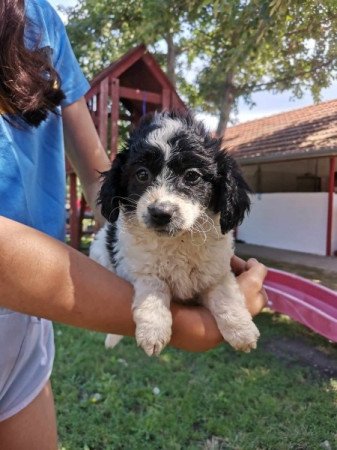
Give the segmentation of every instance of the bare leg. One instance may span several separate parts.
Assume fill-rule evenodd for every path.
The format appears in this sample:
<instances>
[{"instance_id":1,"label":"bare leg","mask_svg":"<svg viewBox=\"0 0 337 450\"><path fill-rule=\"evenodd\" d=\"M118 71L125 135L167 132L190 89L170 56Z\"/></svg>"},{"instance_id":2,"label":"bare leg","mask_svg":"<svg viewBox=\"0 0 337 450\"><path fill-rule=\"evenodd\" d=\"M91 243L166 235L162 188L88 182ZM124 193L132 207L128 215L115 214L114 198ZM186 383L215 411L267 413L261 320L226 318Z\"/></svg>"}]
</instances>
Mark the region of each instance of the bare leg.
<instances>
[{"instance_id":1,"label":"bare leg","mask_svg":"<svg viewBox=\"0 0 337 450\"><path fill-rule=\"evenodd\" d=\"M56 420L53 396L50 382L47 383L38 396L25 408L15 415L0 423L0 450L58 450L57 439Z\"/></svg>"},{"instance_id":2,"label":"bare leg","mask_svg":"<svg viewBox=\"0 0 337 450\"><path fill-rule=\"evenodd\" d=\"M247 309L243 295L240 290L234 275L228 272L219 284L206 293L203 303L213 315L216 321L220 331L226 341L237 350L248 351L256 347L257 340L259 336L259 331L253 322L250 314Z\"/></svg>"}]
</instances>

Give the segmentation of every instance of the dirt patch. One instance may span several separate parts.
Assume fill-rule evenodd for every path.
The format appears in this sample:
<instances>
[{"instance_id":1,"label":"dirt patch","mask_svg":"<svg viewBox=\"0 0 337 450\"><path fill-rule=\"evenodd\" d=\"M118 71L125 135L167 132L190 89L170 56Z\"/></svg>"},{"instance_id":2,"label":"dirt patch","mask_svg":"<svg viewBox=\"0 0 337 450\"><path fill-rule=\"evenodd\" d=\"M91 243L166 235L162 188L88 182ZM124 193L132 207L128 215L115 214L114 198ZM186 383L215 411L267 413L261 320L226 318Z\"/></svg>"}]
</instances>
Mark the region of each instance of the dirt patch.
<instances>
[{"instance_id":1,"label":"dirt patch","mask_svg":"<svg viewBox=\"0 0 337 450\"><path fill-rule=\"evenodd\" d=\"M314 347L302 339L293 339L284 337L273 340L269 340L263 343L262 346L266 352L270 352L289 367L297 365L309 368L315 374L325 378L337 378L337 359L324 351Z\"/></svg>"}]
</instances>

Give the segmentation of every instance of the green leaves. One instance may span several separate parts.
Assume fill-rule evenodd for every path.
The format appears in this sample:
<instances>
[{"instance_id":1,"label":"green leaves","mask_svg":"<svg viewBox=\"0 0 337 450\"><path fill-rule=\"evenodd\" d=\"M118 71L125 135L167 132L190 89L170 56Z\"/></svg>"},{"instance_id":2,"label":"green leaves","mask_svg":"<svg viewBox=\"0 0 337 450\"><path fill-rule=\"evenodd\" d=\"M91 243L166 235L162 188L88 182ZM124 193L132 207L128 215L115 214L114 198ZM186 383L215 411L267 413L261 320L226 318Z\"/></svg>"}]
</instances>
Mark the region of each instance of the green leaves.
<instances>
[{"instance_id":1,"label":"green leaves","mask_svg":"<svg viewBox=\"0 0 337 450\"><path fill-rule=\"evenodd\" d=\"M227 123L229 110L235 108L241 96L249 103L252 93L261 90L281 91L290 90L295 97L301 97L305 89L310 89L314 99L318 101L321 90L326 87L336 78L337 58L337 23L336 0L306 0L215 0L211 2L204 0L132 0L128 2L113 0L80 0L76 7L67 9L69 19L68 32L76 54L89 78L134 46L143 42L155 53L173 82L177 81L178 90L186 98L189 105L200 110L213 112L223 118L218 128L218 133L222 134ZM228 101L232 102L231 109L226 105Z\"/></svg>"}]
</instances>

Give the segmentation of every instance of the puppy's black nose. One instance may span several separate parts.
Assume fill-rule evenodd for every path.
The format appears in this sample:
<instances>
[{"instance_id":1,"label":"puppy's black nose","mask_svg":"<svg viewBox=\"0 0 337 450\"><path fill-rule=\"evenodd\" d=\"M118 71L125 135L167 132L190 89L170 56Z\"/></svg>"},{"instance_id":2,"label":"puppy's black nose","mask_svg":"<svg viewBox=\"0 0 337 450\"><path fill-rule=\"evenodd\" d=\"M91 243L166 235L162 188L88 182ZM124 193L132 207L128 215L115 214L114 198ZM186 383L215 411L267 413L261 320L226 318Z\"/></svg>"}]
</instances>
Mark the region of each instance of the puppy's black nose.
<instances>
[{"instance_id":1,"label":"puppy's black nose","mask_svg":"<svg viewBox=\"0 0 337 450\"><path fill-rule=\"evenodd\" d=\"M156 204L148 206L148 210L152 221L155 225L167 225L171 220L174 212L174 208L170 205L164 204Z\"/></svg>"}]
</instances>

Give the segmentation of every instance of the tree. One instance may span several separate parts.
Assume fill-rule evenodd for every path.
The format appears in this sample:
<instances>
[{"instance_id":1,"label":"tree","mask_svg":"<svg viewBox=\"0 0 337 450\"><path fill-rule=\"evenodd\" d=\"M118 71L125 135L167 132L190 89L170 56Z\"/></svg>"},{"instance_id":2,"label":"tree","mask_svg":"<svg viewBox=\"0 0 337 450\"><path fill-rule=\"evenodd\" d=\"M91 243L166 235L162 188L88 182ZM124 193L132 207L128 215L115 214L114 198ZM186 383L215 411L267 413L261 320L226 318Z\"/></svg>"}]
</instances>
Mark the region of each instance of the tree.
<instances>
[{"instance_id":1,"label":"tree","mask_svg":"<svg viewBox=\"0 0 337 450\"><path fill-rule=\"evenodd\" d=\"M247 103L252 103L251 94L262 89L280 92L290 89L295 97L301 97L307 87L311 90L314 100L318 100L321 89L328 86L336 75L337 61L337 18L335 0L305 0L229 0L210 3L206 2L190 13L190 23L194 22L189 53L191 60L199 57L204 65L197 76L195 88L199 92L194 97L196 105L202 104L204 109L219 114L218 135L223 135L228 122L230 111L237 106L238 98L243 97Z\"/></svg>"},{"instance_id":2,"label":"tree","mask_svg":"<svg viewBox=\"0 0 337 450\"><path fill-rule=\"evenodd\" d=\"M88 75L92 76L129 49L142 42L148 45L164 67L173 84L185 95L189 105L219 115L218 134L223 135L228 122L230 112L237 107L239 98L243 98L248 104L252 104L252 93L261 90L280 92L290 89L295 97L301 97L306 89L310 89L314 99L318 100L322 88L327 87L336 76L337 60L337 25L336 0L215 0L211 2L204 0L132 0L125 2L114 0L80 0L76 7L67 9L69 21L68 32L76 54ZM186 77L192 66L196 75L193 79Z\"/></svg>"},{"instance_id":3,"label":"tree","mask_svg":"<svg viewBox=\"0 0 337 450\"><path fill-rule=\"evenodd\" d=\"M152 47L159 61L165 66L169 78L175 87L178 70L177 59L180 52L178 38L181 34L188 8L188 0L132 0L127 2L112 0L80 0L75 7L65 8L68 18L67 31L75 52L87 75L92 76L134 46L143 43Z\"/></svg>"}]
</instances>

